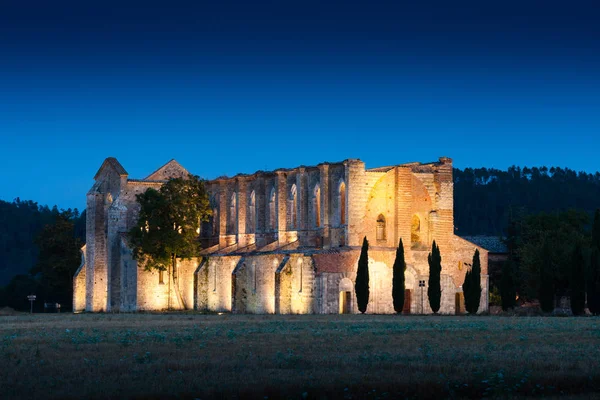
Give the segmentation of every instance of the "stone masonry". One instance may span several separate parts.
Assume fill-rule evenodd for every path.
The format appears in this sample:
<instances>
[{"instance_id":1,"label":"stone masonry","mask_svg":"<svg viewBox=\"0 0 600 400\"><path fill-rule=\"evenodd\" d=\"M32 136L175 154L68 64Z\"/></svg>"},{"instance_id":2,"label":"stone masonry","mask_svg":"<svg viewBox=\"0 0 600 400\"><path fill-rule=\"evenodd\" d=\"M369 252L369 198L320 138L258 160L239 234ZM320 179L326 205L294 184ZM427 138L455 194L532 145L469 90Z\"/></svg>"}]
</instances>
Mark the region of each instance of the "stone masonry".
<instances>
[{"instance_id":1,"label":"stone masonry","mask_svg":"<svg viewBox=\"0 0 600 400\"><path fill-rule=\"evenodd\" d=\"M367 313L393 313L391 290L392 268L398 241L403 240L407 264L405 313L431 313L427 298L427 287L419 288L419 280L428 281L427 257L434 239L440 247L442 258L442 303L440 312L448 314L465 312L461 286L475 250L479 249L482 267L480 312L488 310L488 251L454 235L452 160L442 156L437 162L405 164L369 169L358 159L273 171L219 178L206 182L212 211L210 221L203 223L199 237L204 249L195 259L177 259L178 279L173 279L171 271L146 271L133 259L126 233L135 225L139 209L135 196L150 188L157 189L170 178L187 176L188 172L174 159L144 179L130 179L127 172L115 158L107 158L94 177L95 182L87 195L87 237L82 263L74 279L74 310L92 312L191 309L219 312L299 314L314 313L357 313L354 284L362 239L367 236L369 243L370 300Z\"/></svg>"}]
</instances>

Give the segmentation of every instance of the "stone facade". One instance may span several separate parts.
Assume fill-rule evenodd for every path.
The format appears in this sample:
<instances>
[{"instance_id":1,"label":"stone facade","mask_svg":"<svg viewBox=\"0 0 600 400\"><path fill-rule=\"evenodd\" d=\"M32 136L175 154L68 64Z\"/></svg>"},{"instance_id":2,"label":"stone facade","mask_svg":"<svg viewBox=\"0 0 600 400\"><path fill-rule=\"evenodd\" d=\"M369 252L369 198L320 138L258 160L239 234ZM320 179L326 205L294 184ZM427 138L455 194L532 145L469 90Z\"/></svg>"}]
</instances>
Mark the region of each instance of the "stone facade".
<instances>
[{"instance_id":1,"label":"stone facade","mask_svg":"<svg viewBox=\"0 0 600 400\"><path fill-rule=\"evenodd\" d=\"M444 157L432 163L414 163L367 169L362 161L354 159L305 167L218 178L206 183L213 215L201 228L200 239L204 248L197 258L177 261L177 280L171 272L147 271L133 259L126 234L135 224L139 208L134 196L150 188L158 188L169 178L187 176L188 172L173 160L142 180L131 179L116 158L106 159L95 176L95 183L87 195L87 238L83 262L74 279L74 310L79 311L121 311L191 309L221 312L288 314L358 312L353 290L361 243L365 236L369 241L370 300L367 313L393 313L391 283L395 249L401 237L405 247L407 303L405 313L430 313L426 287L420 289L418 281L428 279L427 257L434 239L438 243L442 256L442 303L440 312L449 314L464 311L461 285L476 248L481 256L483 290L480 311L488 310L488 251L454 235L452 160Z\"/></svg>"}]
</instances>

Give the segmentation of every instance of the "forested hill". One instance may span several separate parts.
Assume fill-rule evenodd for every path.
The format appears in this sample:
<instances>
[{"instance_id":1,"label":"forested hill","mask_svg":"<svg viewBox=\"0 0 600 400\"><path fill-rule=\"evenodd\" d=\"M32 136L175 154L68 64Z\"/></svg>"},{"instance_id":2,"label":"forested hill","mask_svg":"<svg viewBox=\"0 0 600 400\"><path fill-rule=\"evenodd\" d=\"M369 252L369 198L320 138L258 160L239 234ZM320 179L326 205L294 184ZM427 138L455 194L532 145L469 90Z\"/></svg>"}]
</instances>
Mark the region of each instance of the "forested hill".
<instances>
[{"instance_id":1,"label":"forested hill","mask_svg":"<svg viewBox=\"0 0 600 400\"><path fill-rule=\"evenodd\" d=\"M514 166L505 171L495 169L479 168L454 169L454 203L455 233L459 235L501 235L505 230L507 221L511 208L521 214L534 214L545 212L565 211L569 209L578 209L591 213L600 207L600 172L593 174L575 171L567 168L527 167L522 168Z\"/></svg>"},{"instance_id":2,"label":"forested hill","mask_svg":"<svg viewBox=\"0 0 600 400\"><path fill-rule=\"evenodd\" d=\"M14 275L27 274L36 263L38 251L34 241L46 224L52 223L59 212L57 207L40 206L34 201L22 201L18 198L11 203L0 200L0 286L6 285ZM77 237L83 238L85 234L85 214L77 215L75 227Z\"/></svg>"}]
</instances>

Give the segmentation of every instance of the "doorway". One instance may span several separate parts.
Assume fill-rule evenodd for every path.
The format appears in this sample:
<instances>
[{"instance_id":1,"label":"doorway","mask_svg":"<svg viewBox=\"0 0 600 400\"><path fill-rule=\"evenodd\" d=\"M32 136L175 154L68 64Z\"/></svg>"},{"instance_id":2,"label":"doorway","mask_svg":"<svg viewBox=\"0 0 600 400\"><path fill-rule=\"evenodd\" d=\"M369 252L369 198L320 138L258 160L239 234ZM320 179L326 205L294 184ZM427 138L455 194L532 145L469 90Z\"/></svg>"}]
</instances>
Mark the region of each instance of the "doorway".
<instances>
[{"instance_id":1,"label":"doorway","mask_svg":"<svg viewBox=\"0 0 600 400\"><path fill-rule=\"evenodd\" d=\"M405 314L410 314L411 312L411 292L413 292L409 289L405 289L404 299L404 303L402 313Z\"/></svg>"},{"instance_id":2,"label":"doorway","mask_svg":"<svg viewBox=\"0 0 600 400\"><path fill-rule=\"evenodd\" d=\"M352 309L352 299L351 292L349 291L341 291L339 295L340 295L339 300L339 313L342 314L350 314Z\"/></svg>"},{"instance_id":3,"label":"doorway","mask_svg":"<svg viewBox=\"0 0 600 400\"><path fill-rule=\"evenodd\" d=\"M455 295L455 314L457 315L462 314L465 312L464 301L464 293L458 291Z\"/></svg>"}]
</instances>

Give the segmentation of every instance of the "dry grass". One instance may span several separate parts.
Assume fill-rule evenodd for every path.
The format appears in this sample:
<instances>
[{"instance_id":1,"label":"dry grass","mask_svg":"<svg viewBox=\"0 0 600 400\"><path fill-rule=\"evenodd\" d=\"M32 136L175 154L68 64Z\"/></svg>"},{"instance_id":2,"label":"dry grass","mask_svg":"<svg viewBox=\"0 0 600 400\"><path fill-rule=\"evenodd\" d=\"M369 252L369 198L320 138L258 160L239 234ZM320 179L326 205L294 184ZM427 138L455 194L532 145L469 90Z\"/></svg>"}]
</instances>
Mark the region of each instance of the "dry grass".
<instances>
[{"instance_id":1,"label":"dry grass","mask_svg":"<svg viewBox=\"0 0 600 400\"><path fill-rule=\"evenodd\" d=\"M319 316L273 316L174 314L161 315L141 314L58 315L25 315L0 317L0 385L2 398L200 398L225 397L314 398L481 397L519 397L532 395L590 397L600 388L600 318L491 317Z\"/></svg>"}]
</instances>

